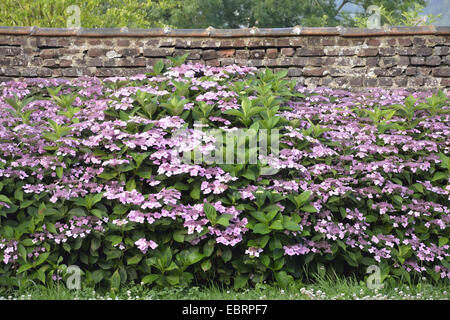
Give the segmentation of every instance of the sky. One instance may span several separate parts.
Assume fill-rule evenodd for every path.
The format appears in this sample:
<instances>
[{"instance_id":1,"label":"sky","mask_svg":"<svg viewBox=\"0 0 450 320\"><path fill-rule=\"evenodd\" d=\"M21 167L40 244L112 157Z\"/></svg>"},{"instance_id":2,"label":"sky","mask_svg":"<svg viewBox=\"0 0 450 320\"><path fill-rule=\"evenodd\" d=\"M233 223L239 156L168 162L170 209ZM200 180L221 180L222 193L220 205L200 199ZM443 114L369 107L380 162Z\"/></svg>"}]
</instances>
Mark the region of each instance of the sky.
<instances>
[{"instance_id":1,"label":"sky","mask_svg":"<svg viewBox=\"0 0 450 320\"><path fill-rule=\"evenodd\" d=\"M446 26L450 26L450 6L449 7L450 0L428 0L429 4L425 9L424 12L427 14L442 14L441 18L437 21L436 25ZM442 8L445 3L446 6L444 7L449 8L446 12L442 12Z\"/></svg>"}]
</instances>

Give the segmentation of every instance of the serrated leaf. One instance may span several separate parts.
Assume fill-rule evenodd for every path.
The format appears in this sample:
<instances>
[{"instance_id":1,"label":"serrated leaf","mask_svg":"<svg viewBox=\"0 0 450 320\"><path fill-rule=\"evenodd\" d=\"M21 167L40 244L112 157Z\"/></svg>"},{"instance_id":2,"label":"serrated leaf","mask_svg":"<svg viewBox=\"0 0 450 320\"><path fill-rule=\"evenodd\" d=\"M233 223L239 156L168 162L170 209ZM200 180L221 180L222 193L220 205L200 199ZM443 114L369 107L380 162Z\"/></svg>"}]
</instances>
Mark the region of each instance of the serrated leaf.
<instances>
[{"instance_id":1,"label":"serrated leaf","mask_svg":"<svg viewBox=\"0 0 450 320\"><path fill-rule=\"evenodd\" d=\"M103 272L102 270L96 270L91 274L92 276L92 280L93 278L94 283L98 283L103 280L104 277Z\"/></svg>"},{"instance_id":2,"label":"serrated leaf","mask_svg":"<svg viewBox=\"0 0 450 320\"><path fill-rule=\"evenodd\" d=\"M446 173L442 172L436 172L431 180L431 181L435 181L444 180L448 179L448 175Z\"/></svg>"},{"instance_id":3,"label":"serrated leaf","mask_svg":"<svg viewBox=\"0 0 450 320\"><path fill-rule=\"evenodd\" d=\"M200 199L200 187L198 186L196 186L191 190L190 195L193 199L198 200Z\"/></svg>"},{"instance_id":4,"label":"serrated leaf","mask_svg":"<svg viewBox=\"0 0 450 320\"><path fill-rule=\"evenodd\" d=\"M284 288L288 287L289 284L293 282L293 278L290 274L289 276L285 271L280 271L275 273L274 272L275 278L276 280L279 285Z\"/></svg>"},{"instance_id":5,"label":"serrated leaf","mask_svg":"<svg viewBox=\"0 0 450 320\"><path fill-rule=\"evenodd\" d=\"M441 247L447 244L449 240L447 237L441 237L439 240L439 247Z\"/></svg>"},{"instance_id":6,"label":"serrated leaf","mask_svg":"<svg viewBox=\"0 0 450 320\"><path fill-rule=\"evenodd\" d=\"M210 268L211 270L212 265L210 260L209 259L204 261L203 261L201 265L202 270L205 272L209 270Z\"/></svg>"},{"instance_id":7,"label":"serrated leaf","mask_svg":"<svg viewBox=\"0 0 450 320\"><path fill-rule=\"evenodd\" d=\"M237 290L242 288L247 284L248 280L248 276L243 275L239 275L234 278L234 286L233 284L234 290Z\"/></svg>"},{"instance_id":8,"label":"serrated leaf","mask_svg":"<svg viewBox=\"0 0 450 320\"><path fill-rule=\"evenodd\" d=\"M96 217L100 219L103 217L103 211L102 211L98 209L92 209L90 212Z\"/></svg>"},{"instance_id":9,"label":"serrated leaf","mask_svg":"<svg viewBox=\"0 0 450 320\"><path fill-rule=\"evenodd\" d=\"M260 260L263 264L265 266L268 268L270 264L270 258L269 256L264 254L260 254L259 258Z\"/></svg>"},{"instance_id":10,"label":"serrated leaf","mask_svg":"<svg viewBox=\"0 0 450 320\"><path fill-rule=\"evenodd\" d=\"M224 214L220 216L216 223L226 227L229 226L230 222L229 223L230 219L234 216L231 214Z\"/></svg>"},{"instance_id":11,"label":"serrated leaf","mask_svg":"<svg viewBox=\"0 0 450 320\"><path fill-rule=\"evenodd\" d=\"M178 230L173 233L173 239L176 241L181 243L184 242L186 231L184 230Z\"/></svg>"},{"instance_id":12,"label":"serrated leaf","mask_svg":"<svg viewBox=\"0 0 450 320\"><path fill-rule=\"evenodd\" d=\"M12 203L9 198L4 195L1 195L0 193L0 202L6 202L4 203L12 204Z\"/></svg>"},{"instance_id":13,"label":"serrated leaf","mask_svg":"<svg viewBox=\"0 0 450 320\"><path fill-rule=\"evenodd\" d=\"M294 222L290 217L286 216L284 216L283 219L284 219L283 224L284 228L290 231L300 231L301 229L299 224Z\"/></svg>"},{"instance_id":14,"label":"serrated leaf","mask_svg":"<svg viewBox=\"0 0 450 320\"><path fill-rule=\"evenodd\" d=\"M33 264L24 264L22 265L18 268L17 273L21 273L26 271L32 268L33 266Z\"/></svg>"},{"instance_id":15,"label":"serrated leaf","mask_svg":"<svg viewBox=\"0 0 450 320\"><path fill-rule=\"evenodd\" d=\"M61 167L56 167L55 171L57 175L57 177L61 179L63 175L63 168Z\"/></svg>"},{"instance_id":16,"label":"serrated leaf","mask_svg":"<svg viewBox=\"0 0 450 320\"><path fill-rule=\"evenodd\" d=\"M111 278L111 288L114 289L119 289L120 287L121 279L120 277L119 270L116 270L113 274Z\"/></svg>"},{"instance_id":17,"label":"serrated leaf","mask_svg":"<svg viewBox=\"0 0 450 320\"><path fill-rule=\"evenodd\" d=\"M122 242L122 236L115 235L111 235L106 237L107 240L110 241L113 246L117 245Z\"/></svg>"},{"instance_id":18,"label":"serrated leaf","mask_svg":"<svg viewBox=\"0 0 450 320\"><path fill-rule=\"evenodd\" d=\"M142 259L143 256L140 254L138 254L134 256L127 259L127 264L130 265L135 265L139 263Z\"/></svg>"},{"instance_id":19,"label":"serrated leaf","mask_svg":"<svg viewBox=\"0 0 450 320\"><path fill-rule=\"evenodd\" d=\"M310 205L306 205L306 206L301 207L300 210L311 213L316 213L317 211L317 210L314 206Z\"/></svg>"},{"instance_id":20,"label":"serrated leaf","mask_svg":"<svg viewBox=\"0 0 450 320\"><path fill-rule=\"evenodd\" d=\"M283 230L284 227L283 226L282 222L279 220L274 221L272 224L271 224L269 228L275 230Z\"/></svg>"},{"instance_id":21,"label":"serrated leaf","mask_svg":"<svg viewBox=\"0 0 450 320\"><path fill-rule=\"evenodd\" d=\"M203 210L206 216L211 223L214 224L216 223L217 215L216 209L212 205L208 203L204 203Z\"/></svg>"},{"instance_id":22,"label":"serrated leaf","mask_svg":"<svg viewBox=\"0 0 450 320\"><path fill-rule=\"evenodd\" d=\"M271 231L267 225L262 223L259 223L255 225L252 230L253 230L254 233L261 234L267 234L271 232Z\"/></svg>"}]
</instances>

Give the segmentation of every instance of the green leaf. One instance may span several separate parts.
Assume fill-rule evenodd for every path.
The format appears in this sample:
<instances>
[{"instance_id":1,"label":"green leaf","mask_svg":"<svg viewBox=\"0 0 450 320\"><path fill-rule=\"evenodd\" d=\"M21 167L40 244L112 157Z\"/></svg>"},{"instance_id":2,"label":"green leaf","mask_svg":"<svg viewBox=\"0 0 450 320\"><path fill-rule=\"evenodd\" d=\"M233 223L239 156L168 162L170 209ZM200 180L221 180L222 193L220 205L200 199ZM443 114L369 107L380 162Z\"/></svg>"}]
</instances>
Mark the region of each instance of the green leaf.
<instances>
[{"instance_id":1,"label":"green leaf","mask_svg":"<svg viewBox=\"0 0 450 320\"><path fill-rule=\"evenodd\" d=\"M209 256L214 252L215 246L214 247L215 242L210 240L203 246L203 252L204 256Z\"/></svg>"},{"instance_id":2,"label":"green leaf","mask_svg":"<svg viewBox=\"0 0 450 320\"><path fill-rule=\"evenodd\" d=\"M282 223L281 220L277 220L275 221L271 224L269 228L271 229L278 230L283 230L283 228L284 228Z\"/></svg>"},{"instance_id":3,"label":"green leaf","mask_svg":"<svg viewBox=\"0 0 450 320\"><path fill-rule=\"evenodd\" d=\"M262 223L266 223L268 222L266 216L263 212L259 211L251 211L250 214L257 220Z\"/></svg>"},{"instance_id":4,"label":"green leaf","mask_svg":"<svg viewBox=\"0 0 450 320\"><path fill-rule=\"evenodd\" d=\"M230 222L228 221L234 216L231 214L222 214L217 221L217 224L219 224L226 227L229 226Z\"/></svg>"},{"instance_id":5,"label":"green leaf","mask_svg":"<svg viewBox=\"0 0 450 320\"><path fill-rule=\"evenodd\" d=\"M54 224L52 223L46 223L45 225L47 230L54 234L57 234L58 233L56 229Z\"/></svg>"},{"instance_id":6,"label":"green leaf","mask_svg":"<svg viewBox=\"0 0 450 320\"><path fill-rule=\"evenodd\" d=\"M104 216L104 212L98 209L92 209L90 212L96 217L100 219Z\"/></svg>"},{"instance_id":7,"label":"green leaf","mask_svg":"<svg viewBox=\"0 0 450 320\"><path fill-rule=\"evenodd\" d=\"M248 276L243 275L239 275L234 278L234 290L237 290L242 288L247 284L248 280Z\"/></svg>"},{"instance_id":8,"label":"green leaf","mask_svg":"<svg viewBox=\"0 0 450 320\"><path fill-rule=\"evenodd\" d=\"M168 283L173 286L178 284L180 279L179 280L179 275L175 274L171 275L168 275L165 277Z\"/></svg>"},{"instance_id":9,"label":"green leaf","mask_svg":"<svg viewBox=\"0 0 450 320\"><path fill-rule=\"evenodd\" d=\"M111 278L111 288L114 289L119 289L121 281L121 280L118 268L113 274Z\"/></svg>"},{"instance_id":10,"label":"green leaf","mask_svg":"<svg viewBox=\"0 0 450 320\"><path fill-rule=\"evenodd\" d=\"M143 256L140 254L138 254L134 256L127 259L127 264L130 265L135 265L139 263L142 259Z\"/></svg>"},{"instance_id":11,"label":"green leaf","mask_svg":"<svg viewBox=\"0 0 450 320\"><path fill-rule=\"evenodd\" d=\"M285 259L283 258L279 258L281 259L278 259L274 261L274 265L273 269L274 271L278 271L278 270L282 269L285 263Z\"/></svg>"},{"instance_id":12,"label":"green leaf","mask_svg":"<svg viewBox=\"0 0 450 320\"><path fill-rule=\"evenodd\" d=\"M50 252L45 252L41 254L40 254L38 258L34 263L34 264L32 265L37 266L45 262L49 256L50 254Z\"/></svg>"},{"instance_id":13,"label":"green leaf","mask_svg":"<svg viewBox=\"0 0 450 320\"><path fill-rule=\"evenodd\" d=\"M101 244L100 240L96 238L92 238L91 243L91 251L94 252L98 250L100 248Z\"/></svg>"},{"instance_id":14,"label":"green leaf","mask_svg":"<svg viewBox=\"0 0 450 320\"><path fill-rule=\"evenodd\" d=\"M216 223L217 215L216 209L210 204L208 203L204 203L204 208L203 206L204 212L205 214L208 219L213 225Z\"/></svg>"},{"instance_id":15,"label":"green leaf","mask_svg":"<svg viewBox=\"0 0 450 320\"><path fill-rule=\"evenodd\" d=\"M57 177L61 179L63 175L63 168L61 167L56 167L55 172L56 170Z\"/></svg>"},{"instance_id":16,"label":"green leaf","mask_svg":"<svg viewBox=\"0 0 450 320\"><path fill-rule=\"evenodd\" d=\"M441 237L439 240L439 247L441 247L447 244L449 240L447 237Z\"/></svg>"},{"instance_id":17,"label":"green leaf","mask_svg":"<svg viewBox=\"0 0 450 320\"><path fill-rule=\"evenodd\" d=\"M203 261L201 265L202 270L205 272L209 270L210 268L211 270L212 265L210 260L209 259L204 261Z\"/></svg>"},{"instance_id":18,"label":"green leaf","mask_svg":"<svg viewBox=\"0 0 450 320\"><path fill-rule=\"evenodd\" d=\"M38 279L39 280L43 283L45 284L46 280L45 276L45 272L44 272L41 270L37 270L36 272L36 276Z\"/></svg>"},{"instance_id":19,"label":"green leaf","mask_svg":"<svg viewBox=\"0 0 450 320\"><path fill-rule=\"evenodd\" d=\"M283 219L284 220L283 222L284 228L290 231L300 231L301 229L299 224L294 222L290 217L286 216L284 216Z\"/></svg>"},{"instance_id":20,"label":"green leaf","mask_svg":"<svg viewBox=\"0 0 450 320\"><path fill-rule=\"evenodd\" d=\"M126 186L126 191L131 191L136 189L136 183L134 179L131 179L127 181Z\"/></svg>"},{"instance_id":21,"label":"green leaf","mask_svg":"<svg viewBox=\"0 0 450 320\"><path fill-rule=\"evenodd\" d=\"M191 190L190 195L193 199L198 200L200 199L200 187L197 185Z\"/></svg>"},{"instance_id":22,"label":"green leaf","mask_svg":"<svg viewBox=\"0 0 450 320\"><path fill-rule=\"evenodd\" d=\"M431 181L435 181L444 180L448 179L448 175L446 173L442 172L436 172L431 180Z\"/></svg>"},{"instance_id":23,"label":"green leaf","mask_svg":"<svg viewBox=\"0 0 450 320\"><path fill-rule=\"evenodd\" d=\"M267 234L271 232L271 231L267 225L262 223L257 223L253 228L253 232L259 234Z\"/></svg>"},{"instance_id":24,"label":"green leaf","mask_svg":"<svg viewBox=\"0 0 450 320\"><path fill-rule=\"evenodd\" d=\"M104 277L103 272L102 270L97 270L93 272L92 273L92 278L94 282L94 283L98 283L103 280Z\"/></svg>"},{"instance_id":25,"label":"green leaf","mask_svg":"<svg viewBox=\"0 0 450 320\"><path fill-rule=\"evenodd\" d=\"M228 109L223 112L224 114L229 115L235 116L241 118L245 117L244 116L244 115L241 111L234 109Z\"/></svg>"},{"instance_id":26,"label":"green leaf","mask_svg":"<svg viewBox=\"0 0 450 320\"><path fill-rule=\"evenodd\" d=\"M146 284L150 284L152 283L160 277L158 274L149 274L142 278L142 283Z\"/></svg>"},{"instance_id":27,"label":"green leaf","mask_svg":"<svg viewBox=\"0 0 450 320\"><path fill-rule=\"evenodd\" d=\"M118 205L115 205L113 209L113 213L120 215L122 215L126 213L129 209L127 206L120 204L116 204Z\"/></svg>"},{"instance_id":28,"label":"green leaf","mask_svg":"<svg viewBox=\"0 0 450 320\"><path fill-rule=\"evenodd\" d=\"M107 236L106 239L111 242L113 246L117 245L122 242L122 236L114 235L109 235L111 236Z\"/></svg>"},{"instance_id":29,"label":"green leaf","mask_svg":"<svg viewBox=\"0 0 450 320\"><path fill-rule=\"evenodd\" d=\"M176 241L181 243L184 242L185 237L186 233L186 231L184 230L178 230L173 233L173 239Z\"/></svg>"},{"instance_id":30,"label":"green leaf","mask_svg":"<svg viewBox=\"0 0 450 320\"><path fill-rule=\"evenodd\" d=\"M36 200L31 200L23 201L22 203L22 200L18 200L21 201L20 206L21 210L22 208L26 208L33 204L35 201Z\"/></svg>"},{"instance_id":31,"label":"green leaf","mask_svg":"<svg viewBox=\"0 0 450 320\"><path fill-rule=\"evenodd\" d=\"M444 168L449 169L450 171L450 157L448 157L442 153L440 153L438 154L441 160L441 167Z\"/></svg>"},{"instance_id":32,"label":"green leaf","mask_svg":"<svg viewBox=\"0 0 450 320\"><path fill-rule=\"evenodd\" d=\"M423 185L419 184L420 183L416 183L412 185L412 187L414 190L419 192L423 194L424 192L424 190Z\"/></svg>"},{"instance_id":33,"label":"green leaf","mask_svg":"<svg viewBox=\"0 0 450 320\"><path fill-rule=\"evenodd\" d=\"M222 258L225 263L231 260L232 256L232 251L229 249L227 248L223 250L222 254Z\"/></svg>"},{"instance_id":34,"label":"green leaf","mask_svg":"<svg viewBox=\"0 0 450 320\"><path fill-rule=\"evenodd\" d=\"M293 282L293 278L290 274L289 276L285 271L279 271L274 274L277 282L281 287L285 288L289 286L289 284Z\"/></svg>"},{"instance_id":35,"label":"green leaf","mask_svg":"<svg viewBox=\"0 0 450 320\"><path fill-rule=\"evenodd\" d=\"M9 198L5 196L0 194L0 202L4 202L9 204L13 204L12 203Z\"/></svg>"},{"instance_id":36,"label":"green leaf","mask_svg":"<svg viewBox=\"0 0 450 320\"><path fill-rule=\"evenodd\" d=\"M310 195L310 191L308 190L303 192L300 195L294 196L290 200L299 208L305 204L309 199Z\"/></svg>"},{"instance_id":37,"label":"green leaf","mask_svg":"<svg viewBox=\"0 0 450 320\"><path fill-rule=\"evenodd\" d=\"M23 191L21 189L17 189L14 193L14 198L19 201L23 201Z\"/></svg>"},{"instance_id":38,"label":"green leaf","mask_svg":"<svg viewBox=\"0 0 450 320\"><path fill-rule=\"evenodd\" d=\"M310 205L306 205L306 206L301 207L300 210L311 213L316 213L317 211L317 210L314 206Z\"/></svg>"},{"instance_id":39,"label":"green leaf","mask_svg":"<svg viewBox=\"0 0 450 320\"><path fill-rule=\"evenodd\" d=\"M198 262L204 258L204 255L198 252L198 250L195 250L190 252L188 258L190 262L190 264L194 264Z\"/></svg>"},{"instance_id":40,"label":"green leaf","mask_svg":"<svg viewBox=\"0 0 450 320\"><path fill-rule=\"evenodd\" d=\"M252 171L252 170L248 170L244 173L240 175L242 176L249 180L256 181L257 176L256 176L255 172Z\"/></svg>"},{"instance_id":41,"label":"green leaf","mask_svg":"<svg viewBox=\"0 0 450 320\"><path fill-rule=\"evenodd\" d=\"M270 264L270 258L269 256L264 254L260 254L259 258L260 260L263 264L265 266L268 268Z\"/></svg>"},{"instance_id":42,"label":"green leaf","mask_svg":"<svg viewBox=\"0 0 450 320\"><path fill-rule=\"evenodd\" d=\"M174 186L176 190L183 191L190 190L190 187L189 186L185 184L180 182L176 182Z\"/></svg>"},{"instance_id":43,"label":"green leaf","mask_svg":"<svg viewBox=\"0 0 450 320\"><path fill-rule=\"evenodd\" d=\"M114 178L118 175L118 172L109 172L111 173L106 172L103 172L97 176L99 177L106 180L110 180Z\"/></svg>"},{"instance_id":44,"label":"green leaf","mask_svg":"<svg viewBox=\"0 0 450 320\"><path fill-rule=\"evenodd\" d=\"M21 273L30 269L33 267L33 264L24 264L22 265L18 268L17 273Z\"/></svg>"},{"instance_id":45,"label":"green leaf","mask_svg":"<svg viewBox=\"0 0 450 320\"><path fill-rule=\"evenodd\" d=\"M164 68L164 63L162 59L159 59L155 64L153 67L153 72L156 74L154 75L159 75L162 71Z\"/></svg>"},{"instance_id":46,"label":"green leaf","mask_svg":"<svg viewBox=\"0 0 450 320\"><path fill-rule=\"evenodd\" d=\"M26 261L27 261L27 251L25 247L21 244L19 242L18 246L18 250L21 257Z\"/></svg>"},{"instance_id":47,"label":"green leaf","mask_svg":"<svg viewBox=\"0 0 450 320\"><path fill-rule=\"evenodd\" d=\"M395 203L399 204L400 206L403 202L403 198L401 196L397 195L393 195L392 197Z\"/></svg>"},{"instance_id":48,"label":"green leaf","mask_svg":"<svg viewBox=\"0 0 450 320\"><path fill-rule=\"evenodd\" d=\"M21 244L23 244L25 246L33 246L34 244L32 239L26 238L28 239L25 239L21 240Z\"/></svg>"}]
</instances>

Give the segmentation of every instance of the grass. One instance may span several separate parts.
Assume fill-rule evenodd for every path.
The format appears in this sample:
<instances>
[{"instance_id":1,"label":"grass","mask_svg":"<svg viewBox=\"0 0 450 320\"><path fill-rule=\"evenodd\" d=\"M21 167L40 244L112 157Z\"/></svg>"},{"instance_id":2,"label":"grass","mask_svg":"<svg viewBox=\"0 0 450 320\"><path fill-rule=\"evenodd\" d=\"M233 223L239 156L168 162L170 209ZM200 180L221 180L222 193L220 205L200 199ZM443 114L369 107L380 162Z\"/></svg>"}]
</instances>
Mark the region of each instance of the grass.
<instances>
[{"instance_id":1,"label":"grass","mask_svg":"<svg viewBox=\"0 0 450 320\"><path fill-rule=\"evenodd\" d=\"M231 289L212 285L203 287L151 289L145 286L137 285L124 287L115 292L107 292L103 293L97 292L91 288L84 288L80 290L68 290L63 282L52 283L47 286L34 286L13 291L0 288L0 300L187 300L323 300L447 300L450 296L450 287L448 282L432 285L423 281L413 286L399 285L394 288L387 287L377 290L369 289L365 283L357 281L351 278L333 280L324 278L317 278L313 284L304 284L300 282L294 282L287 288L283 289L275 285L259 284L252 288L235 291Z\"/></svg>"}]
</instances>

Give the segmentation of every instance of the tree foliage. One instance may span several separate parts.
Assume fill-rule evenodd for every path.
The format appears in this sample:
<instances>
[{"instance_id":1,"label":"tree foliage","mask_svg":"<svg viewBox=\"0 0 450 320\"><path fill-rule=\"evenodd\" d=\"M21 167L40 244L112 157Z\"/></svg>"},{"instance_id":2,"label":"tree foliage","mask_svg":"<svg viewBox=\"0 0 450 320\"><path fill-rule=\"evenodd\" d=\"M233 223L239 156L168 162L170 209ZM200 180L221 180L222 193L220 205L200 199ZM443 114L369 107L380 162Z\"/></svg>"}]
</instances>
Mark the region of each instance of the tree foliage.
<instances>
[{"instance_id":1,"label":"tree foliage","mask_svg":"<svg viewBox=\"0 0 450 320\"><path fill-rule=\"evenodd\" d=\"M152 18L151 13L155 11L155 7L160 5L156 2L149 0L44 0L36 0L32 1L24 0L2 0L0 3L0 25L15 26L63 27L67 27L67 20L73 13L66 10L73 5L79 6L80 10L80 18L81 26L91 28L120 27L131 27L138 28L159 27L163 25L158 19Z\"/></svg>"},{"instance_id":2,"label":"tree foliage","mask_svg":"<svg viewBox=\"0 0 450 320\"><path fill-rule=\"evenodd\" d=\"M18 26L65 27L70 14L65 10L72 5L80 6L80 13L81 26L94 28L107 27L117 27L146 28L168 26L175 28L206 28L210 26L217 28L262 27L289 27L297 25L308 26L360 26L367 19L366 10L371 5L376 5L383 8L383 23L392 24L406 24L414 19L408 19L407 15L418 14L416 5L425 6L426 0L314 0L308 1L288 0L138 0L2 0L0 4L0 25ZM350 14L348 10L356 6L361 9L356 13Z\"/></svg>"}]
</instances>

